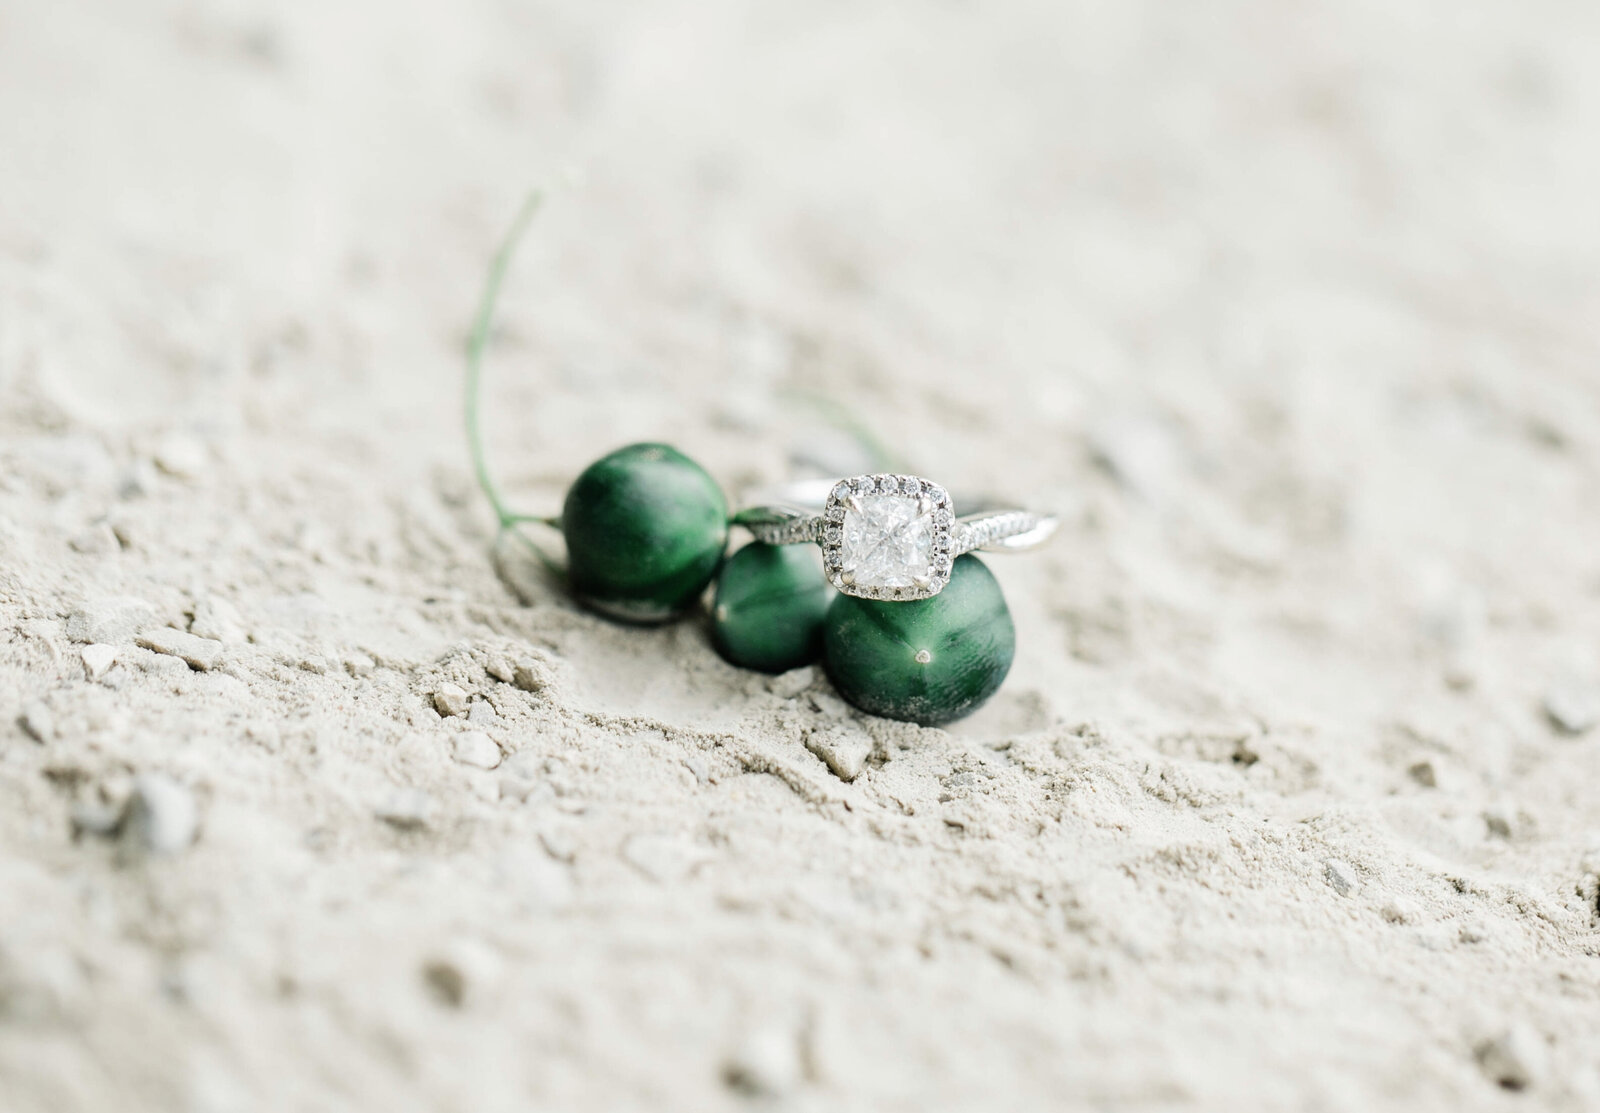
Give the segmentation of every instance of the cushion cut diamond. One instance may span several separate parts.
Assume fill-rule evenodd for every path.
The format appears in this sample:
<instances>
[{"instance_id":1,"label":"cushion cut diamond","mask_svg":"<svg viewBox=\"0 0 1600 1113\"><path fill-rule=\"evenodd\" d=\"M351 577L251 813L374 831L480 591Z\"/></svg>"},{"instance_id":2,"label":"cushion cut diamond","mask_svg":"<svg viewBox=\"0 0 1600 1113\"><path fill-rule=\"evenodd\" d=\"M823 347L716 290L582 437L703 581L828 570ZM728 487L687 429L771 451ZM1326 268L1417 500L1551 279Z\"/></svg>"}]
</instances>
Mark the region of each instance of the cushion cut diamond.
<instances>
[{"instance_id":1,"label":"cushion cut diamond","mask_svg":"<svg viewBox=\"0 0 1600 1113\"><path fill-rule=\"evenodd\" d=\"M907 588L928 583L933 577L934 543L937 530L934 505L928 499L898 495L857 495L845 501L838 565L849 583L864 588Z\"/></svg>"}]
</instances>

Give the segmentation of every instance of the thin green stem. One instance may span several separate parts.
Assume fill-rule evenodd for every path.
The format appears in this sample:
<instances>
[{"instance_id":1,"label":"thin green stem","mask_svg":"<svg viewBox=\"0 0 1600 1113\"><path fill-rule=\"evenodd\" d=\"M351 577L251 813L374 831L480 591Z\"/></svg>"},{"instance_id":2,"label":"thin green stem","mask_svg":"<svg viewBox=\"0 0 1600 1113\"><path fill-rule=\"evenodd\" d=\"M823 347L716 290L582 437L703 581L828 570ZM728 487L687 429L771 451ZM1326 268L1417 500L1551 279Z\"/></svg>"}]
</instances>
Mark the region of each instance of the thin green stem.
<instances>
[{"instance_id":1,"label":"thin green stem","mask_svg":"<svg viewBox=\"0 0 1600 1113\"><path fill-rule=\"evenodd\" d=\"M479 397L484 353L490 332L497 299L509 265L517 247L542 202L542 192L535 190L524 201L492 261L468 345L465 391L466 428L477 479L503 530L519 522L547 520L513 512L505 504L488 468L481 425Z\"/></svg>"},{"instance_id":2,"label":"thin green stem","mask_svg":"<svg viewBox=\"0 0 1600 1113\"><path fill-rule=\"evenodd\" d=\"M783 392L785 396L801 404L811 407L823 421L853 438L866 454L874 467L884 471L902 470L903 466L895 453L877 437L856 412L836 400L811 390L802 388L791 388Z\"/></svg>"}]
</instances>

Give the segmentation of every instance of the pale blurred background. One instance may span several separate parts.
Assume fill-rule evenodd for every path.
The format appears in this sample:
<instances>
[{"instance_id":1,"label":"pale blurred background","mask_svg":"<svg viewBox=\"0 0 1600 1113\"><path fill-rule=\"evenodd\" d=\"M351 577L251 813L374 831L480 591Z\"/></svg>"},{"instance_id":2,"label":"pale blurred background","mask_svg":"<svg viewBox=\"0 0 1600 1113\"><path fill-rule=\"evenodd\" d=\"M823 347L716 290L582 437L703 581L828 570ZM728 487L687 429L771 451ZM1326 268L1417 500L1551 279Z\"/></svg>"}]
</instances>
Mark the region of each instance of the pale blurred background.
<instances>
[{"instance_id":1,"label":"pale blurred background","mask_svg":"<svg viewBox=\"0 0 1600 1113\"><path fill-rule=\"evenodd\" d=\"M0 1058L33 1108L253 1108L405 1107L719 1108L746 1100L721 1066L741 1032L777 1015L834 1016L838 1036L781 1098L799 1108L1044 1108L1494 1108L1512 1100L1473 1049L1511 1024L1545 1048L1534 1090L1551 1108L1594 1109L1600 1054L1594 1038L1600 671L1600 6L1575 2L693 2L0 0L0 609L4 709L49 689L67 723L85 687L60 620L96 592L146 597L178 617L215 592L257 625L232 687L94 689L83 766L19 739L0 768L0 949L15 980L65 1005L0 1030ZM994 561L1019 625L1019 661L1001 697L951 734L873 734L886 765L804 800L747 762L737 798L684 771L674 748L710 729L811 761L762 683L722 668L693 624L647 634L604 626L554 597L520 609L488 571L488 513L471 489L460 415L462 347L492 250L530 186L550 195L507 285L488 376L492 457L519 505L548 512L585 462L636 438L671 440L734 490L784 478L820 435L793 392L843 401L922 474L1062 512L1061 538L1038 556ZM566 683L515 743L599 754L632 715L655 742L563 784L589 807L551 858L566 904L500 914L505 882L483 864L534 839L488 780L394 756L429 712L414 679L490 634L548 646ZM132 874L66 839L67 798L178 753L213 792L207 837L170 873ZM446 1023L414 974L421 957L460 930L492 940L510 1000ZM386 841L365 799L391 783L423 783L455 823L434 841ZM615 863L639 817L697 841L676 887ZM409 661L354 685L339 659ZM283 721L281 751L250 732Z\"/></svg>"}]
</instances>

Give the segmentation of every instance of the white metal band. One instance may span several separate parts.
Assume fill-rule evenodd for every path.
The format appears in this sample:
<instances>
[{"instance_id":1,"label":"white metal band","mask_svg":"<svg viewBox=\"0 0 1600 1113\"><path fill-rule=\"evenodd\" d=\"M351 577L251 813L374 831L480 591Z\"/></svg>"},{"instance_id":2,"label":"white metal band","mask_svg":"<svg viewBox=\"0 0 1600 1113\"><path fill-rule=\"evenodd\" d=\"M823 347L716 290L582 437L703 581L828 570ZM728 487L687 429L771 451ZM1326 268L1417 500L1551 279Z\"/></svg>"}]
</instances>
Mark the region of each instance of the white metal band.
<instances>
[{"instance_id":1,"label":"white metal band","mask_svg":"<svg viewBox=\"0 0 1600 1113\"><path fill-rule=\"evenodd\" d=\"M969 515L958 519L953 549L955 555L975 550L992 551L1020 551L1041 544L1054 532L1057 523L1054 517L1021 510L1002 510ZM779 506L763 506L741 513L738 520L749 529L757 540L772 544L818 543L822 540L824 516Z\"/></svg>"}]
</instances>

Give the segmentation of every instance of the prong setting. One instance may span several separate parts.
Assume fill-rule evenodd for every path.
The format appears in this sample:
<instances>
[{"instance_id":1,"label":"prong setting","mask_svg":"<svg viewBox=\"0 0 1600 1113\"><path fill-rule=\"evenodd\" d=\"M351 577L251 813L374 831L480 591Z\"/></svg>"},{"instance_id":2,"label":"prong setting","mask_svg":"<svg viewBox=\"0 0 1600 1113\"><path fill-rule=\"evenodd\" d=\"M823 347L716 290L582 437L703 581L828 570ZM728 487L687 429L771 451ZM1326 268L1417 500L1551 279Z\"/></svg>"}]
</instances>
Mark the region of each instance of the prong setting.
<instances>
[{"instance_id":1,"label":"prong setting","mask_svg":"<svg viewBox=\"0 0 1600 1113\"><path fill-rule=\"evenodd\" d=\"M826 578L846 594L877 600L909 601L936 596L950 580L956 523L950 498L944 488L921 477L879 473L842 480L831 491L823 515L820 533Z\"/></svg>"}]
</instances>

